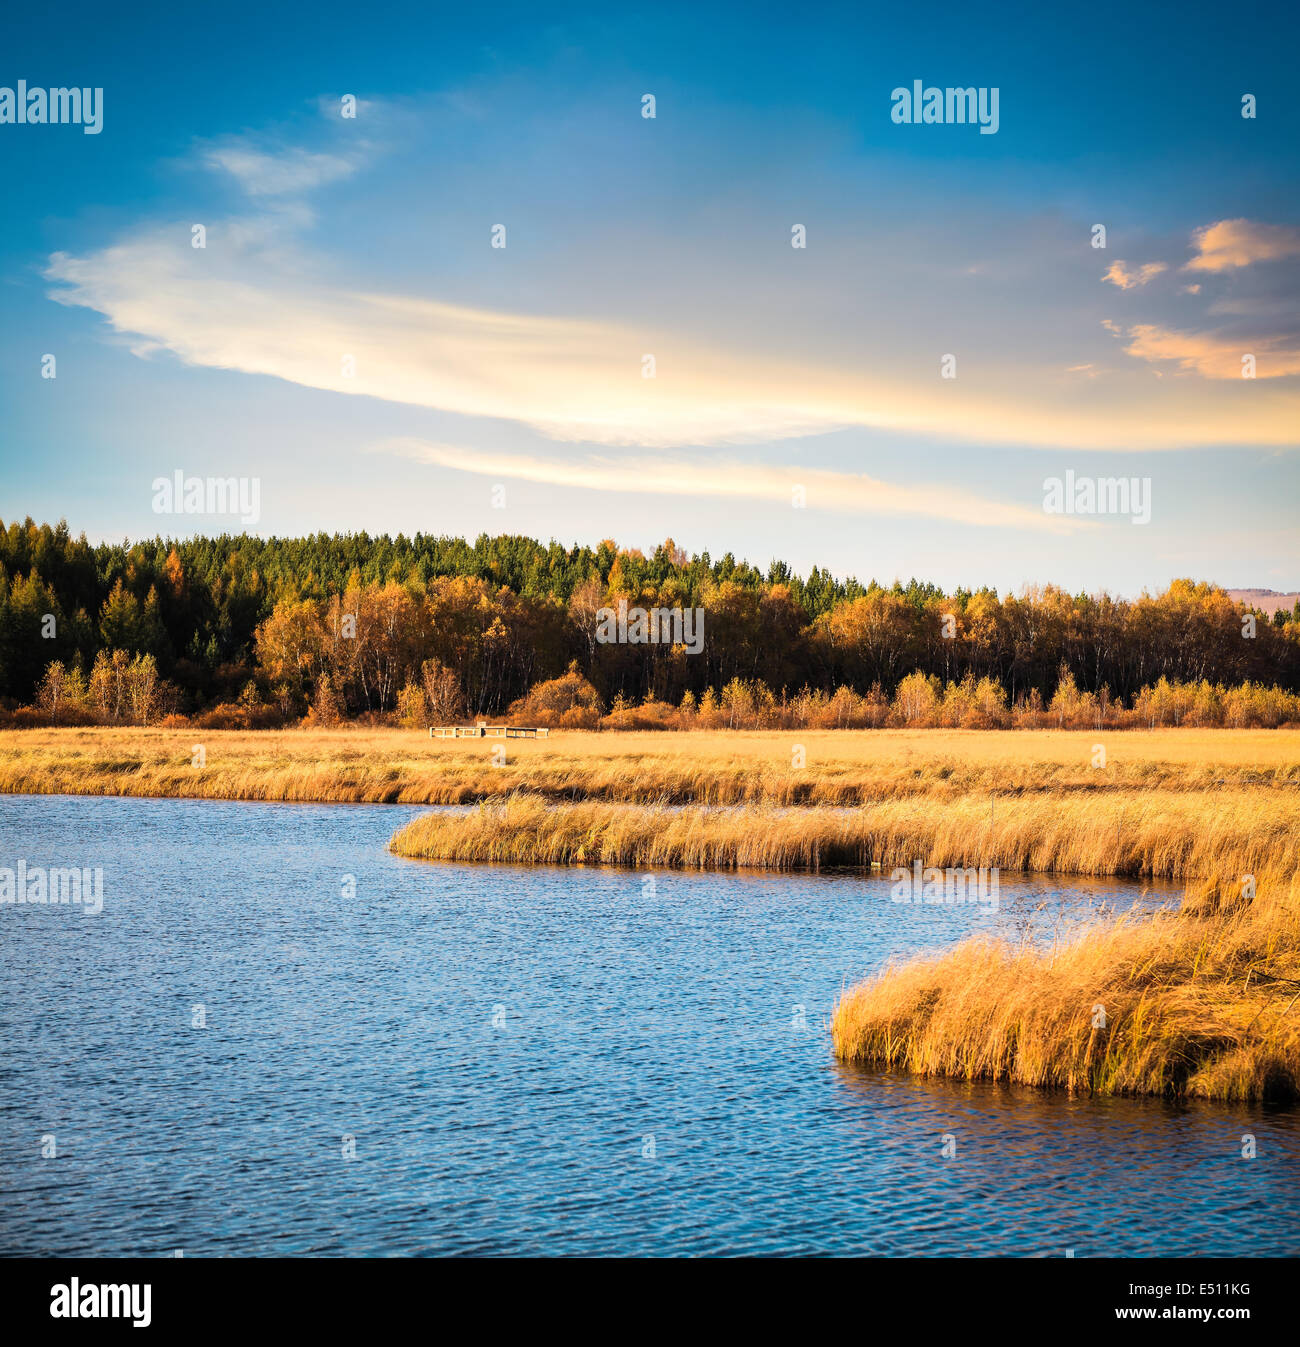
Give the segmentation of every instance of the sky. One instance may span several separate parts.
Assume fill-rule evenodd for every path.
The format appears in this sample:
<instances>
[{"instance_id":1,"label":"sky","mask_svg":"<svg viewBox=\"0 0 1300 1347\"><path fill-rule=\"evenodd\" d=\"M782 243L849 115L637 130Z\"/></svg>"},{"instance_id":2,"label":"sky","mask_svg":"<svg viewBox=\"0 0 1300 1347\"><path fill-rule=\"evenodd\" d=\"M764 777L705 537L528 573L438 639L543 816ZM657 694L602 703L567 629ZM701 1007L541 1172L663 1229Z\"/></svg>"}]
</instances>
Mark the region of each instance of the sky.
<instances>
[{"instance_id":1,"label":"sky","mask_svg":"<svg viewBox=\"0 0 1300 1347\"><path fill-rule=\"evenodd\" d=\"M1300 590L1300 104L1292 74L1300 21L1294 6L1149 6L1138 12L1051 7L706 5L493 7L295 5L150 8L6 9L0 32L0 519L65 520L94 541L240 531L240 517L160 509L159 478L256 478L256 532L500 533L651 549L668 536L689 551L870 578L1013 590L1035 582L1132 596L1184 575L1229 586ZM102 87L102 128L4 123L3 88ZM997 91L997 126L898 120L912 86ZM1050 511L1049 483L1135 482L1126 511Z\"/></svg>"}]
</instances>

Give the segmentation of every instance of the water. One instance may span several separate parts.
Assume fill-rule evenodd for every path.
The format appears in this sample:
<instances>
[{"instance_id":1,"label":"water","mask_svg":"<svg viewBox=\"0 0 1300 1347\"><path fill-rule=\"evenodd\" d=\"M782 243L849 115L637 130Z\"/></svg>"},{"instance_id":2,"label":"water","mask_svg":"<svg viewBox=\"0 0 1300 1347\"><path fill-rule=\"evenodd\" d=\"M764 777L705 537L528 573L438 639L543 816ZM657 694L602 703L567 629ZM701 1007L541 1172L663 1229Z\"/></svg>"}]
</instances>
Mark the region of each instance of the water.
<instances>
[{"instance_id":1,"label":"water","mask_svg":"<svg viewBox=\"0 0 1300 1347\"><path fill-rule=\"evenodd\" d=\"M1137 887L1040 879L1003 882L1000 909L898 907L879 877L657 874L653 890L627 871L468 867L397 860L383 844L416 809L0 796L0 866L102 865L105 907L94 917L71 907L0 907L0 1253L34 1255L734 1254L738 1253L1295 1255L1300 1249L1300 1130L1294 1110L1081 1100L1020 1089L933 1082L844 1068L831 1057L825 1023L841 986L897 956L990 929L1042 939L1106 901L1129 907ZM1241 1158L1243 1134L1256 1137L1257 1158ZM956 1158L941 1156L944 1133L956 1139Z\"/></svg>"}]
</instances>

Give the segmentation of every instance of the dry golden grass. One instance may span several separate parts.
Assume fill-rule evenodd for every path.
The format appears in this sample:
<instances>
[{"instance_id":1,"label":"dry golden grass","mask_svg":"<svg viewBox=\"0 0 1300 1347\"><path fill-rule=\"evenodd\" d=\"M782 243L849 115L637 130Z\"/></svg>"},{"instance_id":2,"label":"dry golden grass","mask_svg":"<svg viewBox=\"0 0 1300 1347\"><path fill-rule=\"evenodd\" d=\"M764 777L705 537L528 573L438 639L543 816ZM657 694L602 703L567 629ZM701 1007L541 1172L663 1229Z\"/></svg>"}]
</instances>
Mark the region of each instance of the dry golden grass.
<instances>
[{"instance_id":1,"label":"dry golden grass","mask_svg":"<svg viewBox=\"0 0 1300 1347\"><path fill-rule=\"evenodd\" d=\"M1007 870L1211 880L1289 867L1300 870L1300 800L1295 792L1238 790L1170 793L1127 791L1057 798L1037 793L991 801L984 797L893 799L862 809L744 807L721 809L613 804L597 801L552 805L533 795L482 805L471 814L433 814L416 819L397 832L390 845L398 854L425 859L560 864L586 863L665 868L811 870L840 865L911 866L916 859L933 866L995 866Z\"/></svg>"},{"instance_id":2,"label":"dry golden grass","mask_svg":"<svg viewBox=\"0 0 1300 1347\"><path fill-rule=\"evenodd\" d=\"M909 961L845 992L832 1015L834 1051L843 1059L935 1075L1002 1080L1102 1094L1145 1093L1237 1100L1300 1097L1300 876L1263 875L1254 902L1204 914L1163 914L1092 929L1059 948L1045 951L993 941L968 941L939 957Z\"/></svg>"},{"instance_id":3,"label":"dry golden grass","mask_svg":"<svg viewBox=\"0 0 1300 1347\"><path fill-rule=\"evenodd\" d=\"M0 731L0 793L70 793L337 802L471 803L527 790L549 799L720 804L859 805L897 798L955 799L968 794L1050 792L1059 797L1136 789L1198 792L1224 787L1293 791L1300 787L1300 730L1021 731L769 731L728 733L562 732L545 741L509 740L505 766L492 767L490 740L430 740L420 731L389 729L215 731L118 728L63 728ZM1093 744L1106 745L1108 767L1092 768ZM206 748L206 767L191 767L192 747L200 742ZM794 746L803 746L807 765L792 768Z\"/></svg>"}]
</instances>

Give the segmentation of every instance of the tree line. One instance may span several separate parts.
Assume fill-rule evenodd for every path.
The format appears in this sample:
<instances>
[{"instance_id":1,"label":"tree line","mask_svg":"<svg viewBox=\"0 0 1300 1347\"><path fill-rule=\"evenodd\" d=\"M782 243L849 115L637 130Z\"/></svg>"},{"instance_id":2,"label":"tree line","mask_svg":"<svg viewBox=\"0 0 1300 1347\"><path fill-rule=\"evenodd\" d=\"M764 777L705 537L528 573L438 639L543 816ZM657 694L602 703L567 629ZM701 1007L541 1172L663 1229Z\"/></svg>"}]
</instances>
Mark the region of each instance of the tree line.
<instances>
[{"instance_id":1,"label":"tree line","mask_svg":"<svg viewBox=\"0 0 1300 1347\"><path fill-rule=\"evenodd\" d=\"M1070 593L1049 584L1002 596L990 587L945 594L934 584L841 580L818 568L801 577L779 560L761 570L733 557L688 556L669 539L649 556L606 540L593 549L512 537L317 535L296 539L232 536L92 545L67 529L27 520L0 526L0 697L7 709L49 700L107 719L209 714L221 707L239 708L249 723L279 723L310 713L321 719L402 713L446 716L500 715L549 683L573 693L582 716L609 717L646 704L712 715L729 687L732 719L772 706L856 698L878 709L853 715L874 724L880 704L893 708L905 679L917 674L938 699L979 700L994 721L993 689L1006 711L1046 713L1064 683L1105 706L1134 708L1144 689L1166 686L1300 690L1300 613L1254 614L1213 584L1177 579L1159 594L1130 599ZM667 643L603 643L600 613L623 600L633 608L702 608L704 640L698 655ZM736 713L743 688L754 710Z\"/></svg>"}]
</instances>

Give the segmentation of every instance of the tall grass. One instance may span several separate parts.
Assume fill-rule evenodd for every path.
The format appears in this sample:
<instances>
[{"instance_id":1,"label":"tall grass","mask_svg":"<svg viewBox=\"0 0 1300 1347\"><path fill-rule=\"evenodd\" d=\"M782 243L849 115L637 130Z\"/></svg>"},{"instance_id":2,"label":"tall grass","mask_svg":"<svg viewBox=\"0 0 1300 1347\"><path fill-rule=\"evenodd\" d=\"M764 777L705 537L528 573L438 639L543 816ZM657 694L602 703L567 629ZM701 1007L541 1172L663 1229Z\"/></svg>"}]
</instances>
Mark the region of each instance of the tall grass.
<instances>
[{"instance_id":1,"label":"tall grass","mask_svg":"<svg viewBox=\"0 0 1300 1347\"><path fill-rule=\"evenodd\" d=\"M536 795L518 795L465 815L428 815L400 828L389 845L400 855L441 860L717 869L752 867L789 871L848 865L911 866L916 859L933 866L994 866L1010 870L1211 880L1259 873L1281 865L1300 869L1300 801L1293 793L1238 790L1168 794L1119 790L1104 797L1027 795L992 802L984 797L894 799L861 810L639 806L590 801L552 806Z\"/></svg>"},{"instance_id":2,"label":"tall grass","mask_svg":"<svg viewBox=\"0 0 1300 1347\"><path fill-rule=\"evenodd\" d=\"M1230 907L1127 919L1088 930L1060 947L1044 951L1003 941L970 940L938 957L907 961L844 993L832 1014L831 1029L835 1051L842 1059L934 1075L1011 1081L1099 1094L1137 1093L1239 1100L1300 1097L1300 877L1264 874L1254 901Z\"/></svg>"}]
</instances>

